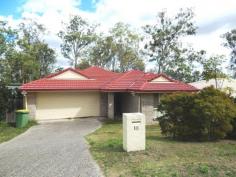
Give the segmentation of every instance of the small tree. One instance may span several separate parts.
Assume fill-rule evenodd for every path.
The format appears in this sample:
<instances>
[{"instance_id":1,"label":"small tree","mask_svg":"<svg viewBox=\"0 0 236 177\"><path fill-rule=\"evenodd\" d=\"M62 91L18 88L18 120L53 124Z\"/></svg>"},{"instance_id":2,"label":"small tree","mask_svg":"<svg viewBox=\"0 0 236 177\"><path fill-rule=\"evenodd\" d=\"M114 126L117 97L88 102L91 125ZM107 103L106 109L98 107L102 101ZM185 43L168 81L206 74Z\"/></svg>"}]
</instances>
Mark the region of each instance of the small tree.
<instances>
[{"instance_id":1,"label":"small tree","mask_svg":"<svg viewBox=\"0 0 236 177\"><path fill-rule=\"evenodd\" d=\"M202 77L206 80L214 79L215 81L215 88L219 88L219 80L226 78L227 78L227 76L223 71L222 65L225 60L225 57L222 55L216 55L214 56L209 57L211 58L206 59L201 62L203 67Z\"/></svg>"}]
</instances>

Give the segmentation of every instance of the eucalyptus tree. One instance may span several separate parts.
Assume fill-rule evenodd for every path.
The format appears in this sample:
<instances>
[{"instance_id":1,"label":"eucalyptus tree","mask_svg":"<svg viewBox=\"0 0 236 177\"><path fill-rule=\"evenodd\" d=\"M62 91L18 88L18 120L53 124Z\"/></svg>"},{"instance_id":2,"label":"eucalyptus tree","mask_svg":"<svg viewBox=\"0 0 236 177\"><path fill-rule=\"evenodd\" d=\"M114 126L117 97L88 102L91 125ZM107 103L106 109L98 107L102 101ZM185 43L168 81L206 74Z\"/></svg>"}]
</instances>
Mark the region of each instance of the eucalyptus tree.
<instances>
[{"instance_id":1,"label":"eucalyptus tree","mask_svg":"<svg viewBox=\"0 0 236 177\"><path fill-rule=\"evenodd\" d=\"M121 22L118 22L110 29L108 34L102 34L98 35L95 44L90 51L90 61L92 65L96 65L100 66L105 67L114 71L124 72L130 69L137 69L144 70L144 63L141 57L140 48L140 41L141 39L139 34L132 30L130 26Z\"/></svg>"},{"instance_id":2,"label":"eucalyptus tree","mask_svg":"<svg viewBox=\"0 0 236 177\"><path fill-rule=\"evenodd\" d=\"M62 41L61 47L61 51L64 57L70 60L70 64L75 67L79 64L80 61L83 56L84 50L89 48L88 47L95 39L95 33L96 25L92 25L87 22L87 21L76 15L71 18L68 24L63 24L65 25L65 29L60 31L58 34Z\"/></svg>"},{"instance_id":3,"label":"eucalyptus tree","mask_svg":"<svg viewBox=\"0 0 236 177\"><path fill-rule=\"evenodd\" d=\"M8 82L10 81L6 78L7 68L7 63L6 58L9 54L9 52L13 51L15 46L16 46L16 40L18 36L17 35L16 31L10 27L6 21L0 21L0 81L3 82Z\"/></svg>"},{"instance_id":4,"label":"eucalyptus tree","mask_svg":"<svg viewBox=\"0 0 236 177\"><path fill-rule=\"evenodd\" d=\"M37 79L46 75L53 70L53 66L56 61L55 51L51 48L48 45L43 39L45 34L45 28L40 24L30 19L24 19L15 30L16 36L18 36L14 38L14 46L5 55L4 65L5 75L4 77L10 82L15 83L23 83L31 81Z\"/></svg>"},{"instance_id":5,"label":"eucalyptus tree","mask_svg":"<svg viewBox=\"0 0 236 177\"><path fill-rule=\"evenodd\" d=\"M230 61L229 68L232 72L232 75L235 79L236 77L236 29L232 29L232 30L226 33L222 36L225 40L224 44L223 45L231 50L230 55Z\"/></svg>"},{"instance_id":6,"label":"eucalyptus tree","mask_svg":"<svg viewBox=\"0 0 236 177\"><path fill-rule=\"evenodd\" d=\"M192 70L191 66L194 58L189 59L188 54L192 55L192 50L187 47L183 47L182 39L185 37L195 35L197 27L195 26L193 18L195 13L190 9L185 10L181 9L176 15L172 17L168 17L166 11L161 11L157 16L156 23L152 25L147 25L143 27L145 34L146 34L145 39L144 53L149 57L149 62L155 62L157 66L157 72L159 73L163 72L172 74L174 70L176 74L171 76L175 77L182 72L188 72Z\"/></svg>"},{"instance_id":7,"label":"eucalyptus tree","mask_svg":"<svg viewBox=\"0 0 236 177\"><path fill-rule=\"evenodd\" d=\"M224 69L222 65L226 60L224 55L214 55L202 61L203 70L202 75L203 79L207 80L214 79L215 83L215 88L219 88L219 84L220 80L222 83L222 79L227 78L227 76L224 72Z\"/></svg>"}]
</instances>

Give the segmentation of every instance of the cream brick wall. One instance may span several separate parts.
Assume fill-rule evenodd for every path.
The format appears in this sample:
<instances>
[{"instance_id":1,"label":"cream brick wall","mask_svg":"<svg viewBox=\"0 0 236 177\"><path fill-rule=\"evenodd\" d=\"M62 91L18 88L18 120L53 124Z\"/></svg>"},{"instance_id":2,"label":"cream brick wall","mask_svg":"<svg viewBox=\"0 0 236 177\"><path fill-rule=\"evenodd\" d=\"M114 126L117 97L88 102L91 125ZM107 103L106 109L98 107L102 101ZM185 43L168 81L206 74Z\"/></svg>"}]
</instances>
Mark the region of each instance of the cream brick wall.
<instances>
[{"instance_id":1,"label":"cream brick wall","mask_svg":"<svg viewBox=\"0 0 236 177\"><path fill-rule=\"evenodd\" d=\"M148 93L144 94L141 94L141 111L144 115L145 113L146 120L146 124L151 124L155 122L153 121L154 115L154 94Z\"/></svg>"},{"instance_id":2,"label":"cream brick wall","mask_svg":"<svg viewBox=\"0 0 236 177\"><path fill-rule=\"evenodd\" d=\"M154 108L157 108L157 106L160 102L160 93L144 93L142 94L141 95L141 112L145 114L146 118L146 123L149 124L157 123L159 122L152 120L156 117L155 116Z\"/></svg>"}]
</instances>

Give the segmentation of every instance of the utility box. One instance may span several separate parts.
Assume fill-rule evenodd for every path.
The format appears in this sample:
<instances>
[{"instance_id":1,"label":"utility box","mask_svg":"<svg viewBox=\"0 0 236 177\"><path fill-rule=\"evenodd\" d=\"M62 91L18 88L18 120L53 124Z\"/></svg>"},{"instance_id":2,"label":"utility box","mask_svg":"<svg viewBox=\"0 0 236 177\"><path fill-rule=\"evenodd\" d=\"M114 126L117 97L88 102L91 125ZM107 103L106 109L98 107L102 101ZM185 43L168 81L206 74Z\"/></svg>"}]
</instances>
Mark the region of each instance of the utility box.
<instances>
[{"instance_id":1,"label":"utility box","mask_svg":"<svg viewBox=\"0 0 236 177\"><path fill-rule=\"evenodd\" d=\"M123 113L123 149L128 152L133 151L145 150L145 115L141 113Z\"/></svg>"}]
</instances>

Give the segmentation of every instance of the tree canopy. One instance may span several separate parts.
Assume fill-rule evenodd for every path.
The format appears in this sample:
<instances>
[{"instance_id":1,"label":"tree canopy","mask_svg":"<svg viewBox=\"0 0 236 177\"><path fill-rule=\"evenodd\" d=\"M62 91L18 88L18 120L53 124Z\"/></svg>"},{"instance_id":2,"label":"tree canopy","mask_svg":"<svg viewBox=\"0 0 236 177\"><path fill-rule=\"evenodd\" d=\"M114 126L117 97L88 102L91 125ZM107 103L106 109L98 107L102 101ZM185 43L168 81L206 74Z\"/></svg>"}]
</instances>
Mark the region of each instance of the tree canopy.
<instances>
[{"instance_id":1,"label":"tree canopy","mask_svg":"<svg viewBox=\"0 0 236 177\"><path fill-rule=\"evenodd\" d=\"M175 67L176 61L181 57L184 50L182 46L181 38L185 36L194 35L196 32L196 27L193 22L193 17L194 15L191 9L188 9L185 11L181 9L174 17L168 17L165 11L160 12L157 17L156 24L152 25L147 25L144 27L144 31L149 39L145 46L146 54L150 57L150 61L155 61L158 67L158 73L165 72Z\"/></svg>"},{"instance_id":2,"label":"tree canopy","mask_svg":"<svg viewBox=\"0 0 236 177\"><path fill-rule=\"evenodd\" d=\"M95 65L108 68L114 71L118 71L122 72L126 71L130 69L135 69L144 70L145 66L143 61L141 57L139 45L140 45L140 35L133 31L128 24L120 23L117 23L110 29L108 34L106 35L101 34L97 36L96 44L92 48L90 54L90 61L92 65Z\"/></svg>"},{"instance_id":3,"label":"tree canopy","mask_svg":"<svg viewBox=\"0 0 236 177\"><path fill-rule=\"evenodd\" d=\"M225 57L222 55L214 55L216 56L212 56L202 61L203 69L202 75L203 79L207 80L214 79L215 81L215 88L218 88L218 80L227 77L225 73L223 71L222 65L225 60Z\"/></svg>"},{"instance_id":4,"label":"tree canopy","mask_svg":"<svg viewBox=\"0 0 236 177\"><path fill-rule=\"evenodd\" d=\"M230 64L229 68L232 72L232 75L235 79L236 77L236 29L232 29L232 30L226 33L222 36L225 40L225 41L223 45L231 50L230 55Z\"/></svg>"},{"instance_id":5,"label":"tree canopy","mask_svg":"<svg viewBox=\"0 0 236 177\"><path fill-rule=\"evenodd\" d=\"M46 75L53 71L53 65L56 61L55 51L51 48L48 45L42 38L44 34L45 30L43 26L31 20L26 20L21 23L17 29L13 29L5 26L8 24L2 22L0 33L2 44L2 50L0 58L1 64L1 77L8 83L23 83L31 81L37 79Z\"/></svg>"},{"instance_id":6,"label":"tree canopy","mask_svg":"<svg viewBox=\"0 0 236 177\"><path fill-rule=\"evenodd\" d=\"M97 26L89 24L87 21L76 15L71 18L69 23L65 25L65 29L60 31L58 34L62 41L61 46L61 51L64 57L70 60L70 64L75 67L78 65L83 55L83 51L84 53L86 48L87 50L90 43L91 44L95 39L95 34L94 32Z\"/></svg>"},{"instance_id":7,"label":"tree canopy","mask_svg":"<svg viewBox=\"0 0 236 177\"><path fill-rule=\"evenodd\" d=\"M64 28L60 29L57 35L61 40L60 46L63 57L68 59L72 66L83 69L93 65L105 68L113 71L124 72L133 69L145 70L145 64L149 61L147 71L153 63L157 69L151 68L152 71L159 73L163 72L175 79L187 82L193 82L202 79L207 79L226 76L222 64L227 58L216 54L211 56L204 50L197 50L190 45L187 45L184 39L197 33L197 27L194 22L194 14L192 9L180 9L178 13L173 16L169 16L166 10L158 13L155 23L147 25L142 28L143 31L134 29L128 24L121 22L116 23L106 32L101 32L97 25L90 23L78 15L72 16L68 23L63 23ZM42 25L30 19L24 19L17 28L10 27L6 22L0 21L0 80L6 82L23 83L37 79L57 70L55 66L57 54L44 39L47 34L47 29ZM230 68L236 77L236 30L234 29L221 36L225 39L224 46L231 50L230 61ZM63 66L56 66L60 71Z\"/></svg>"}]
</instances>

